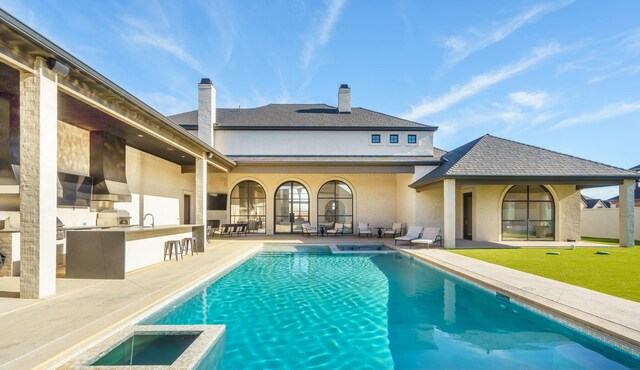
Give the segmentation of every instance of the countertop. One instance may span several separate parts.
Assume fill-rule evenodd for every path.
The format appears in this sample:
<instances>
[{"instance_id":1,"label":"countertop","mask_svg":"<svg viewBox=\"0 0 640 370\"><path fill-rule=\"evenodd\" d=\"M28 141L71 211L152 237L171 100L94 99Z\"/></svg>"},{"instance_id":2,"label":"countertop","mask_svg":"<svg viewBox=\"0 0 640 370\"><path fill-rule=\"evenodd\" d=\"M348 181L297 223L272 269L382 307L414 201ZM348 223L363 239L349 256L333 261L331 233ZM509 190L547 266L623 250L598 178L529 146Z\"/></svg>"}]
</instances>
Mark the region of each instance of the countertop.
<instances>
[{"instance_id":1,"label":"countertop","mask_svg":"<svg viewBox=\"0 0 640 370\"><path fill-rule=\"evenodd\" d=\"M177 229L199 227L203 227L203 224L176 224L172 225L157 225L153 227L149 226L142 227L140 226L116 227L103 227L91 226L72 228L66 228L65 231L89 232L94 231L103 231L116 232L135 233L150 232Z\"/></svg>"}]
</instances>

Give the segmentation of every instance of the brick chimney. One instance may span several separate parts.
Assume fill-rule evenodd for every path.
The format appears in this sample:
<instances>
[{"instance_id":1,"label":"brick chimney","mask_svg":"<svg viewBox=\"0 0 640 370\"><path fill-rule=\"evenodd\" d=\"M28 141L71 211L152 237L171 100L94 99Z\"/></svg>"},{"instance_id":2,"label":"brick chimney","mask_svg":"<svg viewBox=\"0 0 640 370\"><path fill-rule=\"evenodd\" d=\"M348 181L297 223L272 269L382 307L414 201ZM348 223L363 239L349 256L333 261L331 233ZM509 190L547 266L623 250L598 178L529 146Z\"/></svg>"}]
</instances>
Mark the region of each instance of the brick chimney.
<instances>
[{"instance_id":1,"label":"brick chimney","mask_svg":"<svg viewBox=\"0 0 640 370\"><path fill-rule=\"evenodd\" d=\"M351 113L351 100L350 89L347 84L341 84L338 93L338 113Z\"/></svg>"},{"instance_id":2,"label":"brick chimney","mask_svg":"<svg viewBox=\"0 0 640 370\"><path fill-rule=\"evenodd\" d=\"M214 144L214 125L216 122L216 90L209 78L203 78L198 86L198 138L215 148Z\"/></svg>"}]
</instances>

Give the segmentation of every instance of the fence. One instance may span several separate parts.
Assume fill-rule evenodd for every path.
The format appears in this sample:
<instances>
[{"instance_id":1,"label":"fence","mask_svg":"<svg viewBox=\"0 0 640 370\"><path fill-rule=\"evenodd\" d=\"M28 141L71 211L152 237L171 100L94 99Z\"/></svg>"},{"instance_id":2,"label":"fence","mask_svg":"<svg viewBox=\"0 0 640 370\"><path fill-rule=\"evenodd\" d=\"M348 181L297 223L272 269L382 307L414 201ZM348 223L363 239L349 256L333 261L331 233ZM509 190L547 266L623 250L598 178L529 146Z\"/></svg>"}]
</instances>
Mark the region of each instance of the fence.
<instances>
[{"instance_id":1,"label":"fence","mask_svg":"<svg viewBox=\"0 0 640 370\"><path fill-rule=\"evenodd\" d=\"M608 208L586 209L587 208L581 210L581 236L586 237L612 238L617 239L619 238L619 208ZM640 240L640 207L635 207L634 216L635 214L635 240Z\"/></svg>"}]
</instances>

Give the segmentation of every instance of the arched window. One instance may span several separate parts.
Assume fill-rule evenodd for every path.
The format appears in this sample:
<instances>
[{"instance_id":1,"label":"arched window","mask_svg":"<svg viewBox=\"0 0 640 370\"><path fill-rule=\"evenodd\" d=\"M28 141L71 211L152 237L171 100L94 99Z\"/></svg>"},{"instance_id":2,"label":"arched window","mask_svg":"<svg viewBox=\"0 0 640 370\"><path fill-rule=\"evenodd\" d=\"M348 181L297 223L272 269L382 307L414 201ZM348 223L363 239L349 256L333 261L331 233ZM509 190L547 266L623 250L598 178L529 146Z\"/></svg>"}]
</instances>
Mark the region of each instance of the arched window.
<instances>
[{"instance_id":1,"label":"arched window","mask_svg":"<svg viewBox=\"0 0 640 370\"><path fill-rule=\"evenodd\" d=\"M281 184L275 194L274 209L274 228L276 233L302 233L302 223L309 223L309 194L306 188L300 182L290 181Z\"/></svg>"},{"instance_id":2,"label":"arched window","mask_svg":"<svg viewBox=\"0 0 640 370\"><path fill-rule=\"evenodd\" d=\"M239 183L234 187L231 193L230 208L230 223L248 223L248 232L257 233L266 233L266 193L261 185L254 181L247 180Z\"/></svg>"},{"instance_id":3,"label":"arched window","mask_svg":"<svg viewBox=\"0 0 640 370\"><path fill-rule=\"evenodd\" d=\"M519 185L511 187L505 196L502 206L502 240L555 240L555 231L554 220L555 214L553 198L551 194L545 187L538 185Z\"/></svg>"},{"instance_id":4,"label":"arched window","mask_svg":"<svg viewBox=\"0 0 640 370\"><path fill-rule=\"evenodd\" d=\"M317 209L318 215L318 226L324 226L327 228L333 228L334 223L341 223L345 225L343 229L344 233L353 233L353 196L352 191L346 183L337 180L333 180L326 183L321 187L318 196L318 205Z\"/></svg>"}]
</instances>

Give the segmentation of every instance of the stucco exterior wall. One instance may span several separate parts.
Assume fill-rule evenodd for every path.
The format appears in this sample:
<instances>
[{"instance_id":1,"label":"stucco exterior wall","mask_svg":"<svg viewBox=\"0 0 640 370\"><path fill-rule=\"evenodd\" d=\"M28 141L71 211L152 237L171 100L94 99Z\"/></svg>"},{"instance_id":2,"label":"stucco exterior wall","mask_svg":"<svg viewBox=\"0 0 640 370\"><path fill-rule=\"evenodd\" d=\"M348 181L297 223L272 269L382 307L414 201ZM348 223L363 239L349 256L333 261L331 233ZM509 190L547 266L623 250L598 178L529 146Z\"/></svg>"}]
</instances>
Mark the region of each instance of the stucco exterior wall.
<instances>
[{"instance_id":1,"label":"stucco exterior wall","mask_svg":"<svg viewBox=\"0 0 640 370\"><path fill-rule=\"evenodd\" d=\"M580 233L582 237L612 238L617 239L619 238L619 208L602 208L598 209L581 209L581 229ZM640 240L640 207L635 207L634 213L635 217L634 224L635 240Z\"/></svg>"},{"instance_id":2,"label":"stucco exterior wall","mask_svg":"<svg viewBox=\"0 0 640 370\"><path fill-rule=\"evenodd\" d=\"M482 241L501 241L502 203L503 196L511 186L501 185L465 185L456 187L456 238L463 238L463 193L472 193L472 226L473 240ZM580 240L580 193L574 185L548 185L555 202L556 240ZM427 226L443 227L443 191L442 186L416 193L416 224Z\"/></svg>"},{"instance_id":3,"label":"stucco exterior wall","mask_svg":"<svg viewBox=\"0 0 640 370\"><path fill-rule=\"evenodd\" d=\"M281 184L287 181L297 181L303 184L309 192L310 200L310 223L317 225L317 195L321 186L332 180L339 180L348 184L351 188L354 195L354 230L359 222L369 223L371 227L380 226L390 227L393 222L405 222L396 218L397 193L396 195L397 183L396 174L300 174L270 173L235 173L231 172L228 176L227 185L227 191L229 195L236 184L244 180L255 180L265 188L267 204L266 216L267 234L272 234L274 230L274 196L277 189Z\"/></svg>"},{"instance_id":4,"label":"stucco exterior wall","mask_svg":"<svg viewBox=\"0 0 640 370\"><path fill-rule=\"evenodd\" d=\"M170 224L177 224L182 222L183 196L185 192L195 193L195 174L182 174L180 166L130 147L126 147L127 180L132 197L132 202L116 203L116 208L128 210L131 215L131 224L140 224L145 214L150 212L155 216L155 225ZM195 212L195 203L192 203L191 211ZM195 202L193 195L190 201ZM196 215L192 214L192 220Z\"/></svg>"},{"instance_id":5,"label":"stucco exterior wall","mask_svg":"<svg viewBox=\"0 0 640 370\"><path fill-rule=\"evenodd\" d=\"M433 155L433 132L429 131L393 132L359 131L283 131L265 130L261 131L237 130L215 130L215 137L216 149L229 156L238 155L391 155ZM381 135L382 144L370 144L371 137L373 133ZM417 134L418 144L407 144L407 134ZM399 144L389 144L389 134L399 134Z\"/></svg>"}]
</instances>

